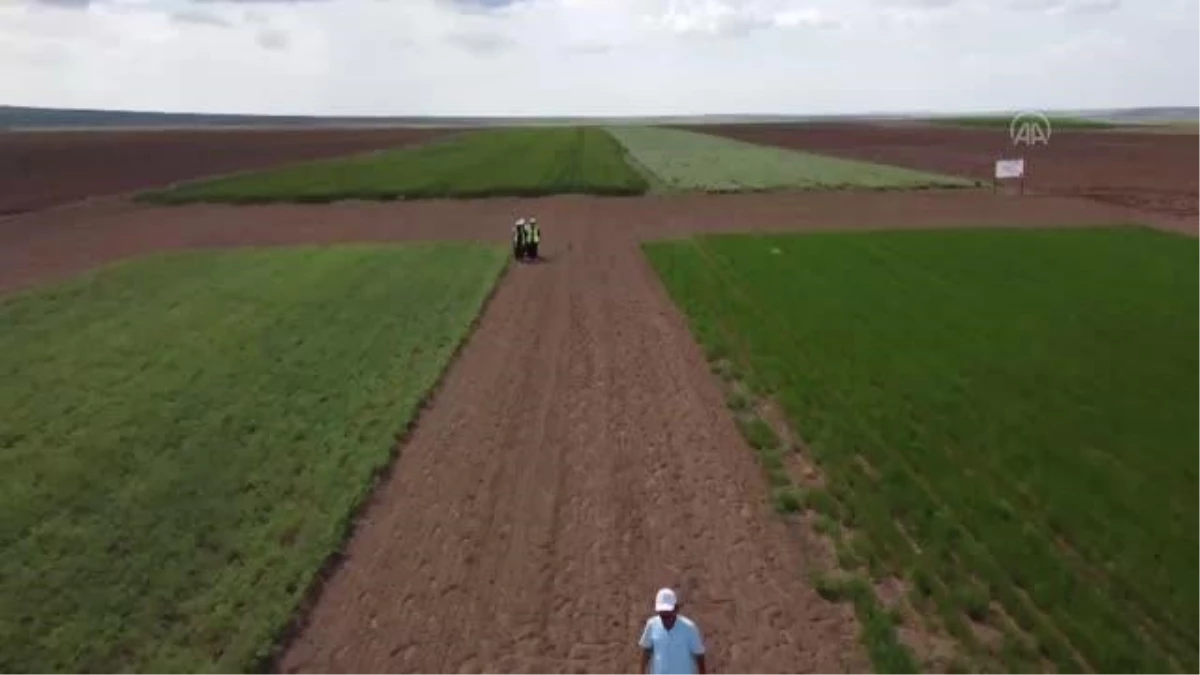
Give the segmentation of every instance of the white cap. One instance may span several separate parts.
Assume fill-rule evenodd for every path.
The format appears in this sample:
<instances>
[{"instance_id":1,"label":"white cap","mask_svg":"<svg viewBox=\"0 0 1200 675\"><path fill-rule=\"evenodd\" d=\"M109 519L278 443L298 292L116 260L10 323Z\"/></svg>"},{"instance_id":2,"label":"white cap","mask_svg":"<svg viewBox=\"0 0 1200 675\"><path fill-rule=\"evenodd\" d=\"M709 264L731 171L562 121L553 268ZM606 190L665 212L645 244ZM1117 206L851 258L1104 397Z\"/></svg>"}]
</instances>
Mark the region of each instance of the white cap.
<instances>
[{"instance_id":1,"label":"white cap","mask_svg":"<svg viewBox=\"0 0 1200 675\"><path fill-rule=\"evenodd\" d=\"M517 225L524 225L526 221L525 220L524 218L519 218L516 222Z\"/></svg>"},{"instance_id":2,"label":"white cap","mask_svg":"<svg viewBox=\"0 0 1200 675\"><path fill-rule=\"evenodd\" d=\"M669 612L675 610L677 603L676 593L671 588L663 588L657 591L655 602L655 612Z\"/></svg>"}]
</instances>

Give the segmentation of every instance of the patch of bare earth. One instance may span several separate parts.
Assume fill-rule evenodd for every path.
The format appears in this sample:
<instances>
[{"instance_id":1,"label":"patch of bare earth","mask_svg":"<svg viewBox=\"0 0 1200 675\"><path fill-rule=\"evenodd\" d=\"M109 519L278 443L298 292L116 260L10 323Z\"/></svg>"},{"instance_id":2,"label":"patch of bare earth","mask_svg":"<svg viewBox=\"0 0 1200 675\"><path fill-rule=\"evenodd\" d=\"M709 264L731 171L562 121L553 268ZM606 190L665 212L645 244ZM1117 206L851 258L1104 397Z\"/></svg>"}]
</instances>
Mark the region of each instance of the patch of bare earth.
<instances>
[{"instance_id":1,"label":"patch of bare earth","mask_svg":"<svg viewBox=\"0 0 1200 675\"><path fill-rule=\"evenodd\" d=\"M167 249L371 241L474 239L506 244L513 217L535 213L543 227L545 262L511 268L391 470L377 488L333 572L276 665L282 670L335 672L480 671L614 672L637 668L636 640L657 587L672 584L707 636L714 671L863 671L870 667L858 643L853 608L822 600L807 580L829 562L810 555L813 531L776 516L759 465L724 406L724 395L686 325L637 247L645 239L718 231L906 227L1086 225L1127 220L1125 212L1092 202L1048 197L1010 198L976 193L684 196L643 199L563 197L533 200L241 207L203 206L164 208L107 200L0 220L0 291L64 277L121 258Z\"/></svg>"}]
</instances>

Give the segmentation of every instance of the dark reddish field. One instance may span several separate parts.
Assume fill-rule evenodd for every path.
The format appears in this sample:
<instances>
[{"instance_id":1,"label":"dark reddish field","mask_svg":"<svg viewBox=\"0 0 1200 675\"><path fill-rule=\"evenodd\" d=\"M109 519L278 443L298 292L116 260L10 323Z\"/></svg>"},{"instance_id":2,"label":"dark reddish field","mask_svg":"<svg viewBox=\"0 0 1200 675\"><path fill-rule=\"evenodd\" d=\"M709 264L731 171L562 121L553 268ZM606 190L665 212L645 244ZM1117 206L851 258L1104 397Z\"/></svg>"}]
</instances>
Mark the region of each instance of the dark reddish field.
<instances>
[{"instance_id":1,"label":"dark reddish field","mask_svg":"<svg viewBox=\"0 0 1200 675\"><path fill-rule=\"evenodd\" d=\"M991 181L995 159L1025 155L1027 162L1026 190L1049 194L1080 196L1175 216L1193 217L1197 215L1198 171L1198 136L1194 133L1133 133L1110 130L1066 130L1052 133L1047 145L1017 148L1012 145L1006 128L986 129L910 124L882 125L853 124L771 125L709 125L689 127L696 131L716 134L756 143L824 153L830 155L953 174Z\"/></svg>"},{"instance_id":2,"label":"dark reddish field","mask_svg":"<svg viewBox=\"0 0 1200 675\"><path fill-rule=\"evenodd\" d=\"M30 211L94 196L126 192L194 178L285 163L407 145L448 133L447 129L390 128L386 129L289 129L285 130L233 129L0 132L0 215Z\"/></svg>"}]
</instances>

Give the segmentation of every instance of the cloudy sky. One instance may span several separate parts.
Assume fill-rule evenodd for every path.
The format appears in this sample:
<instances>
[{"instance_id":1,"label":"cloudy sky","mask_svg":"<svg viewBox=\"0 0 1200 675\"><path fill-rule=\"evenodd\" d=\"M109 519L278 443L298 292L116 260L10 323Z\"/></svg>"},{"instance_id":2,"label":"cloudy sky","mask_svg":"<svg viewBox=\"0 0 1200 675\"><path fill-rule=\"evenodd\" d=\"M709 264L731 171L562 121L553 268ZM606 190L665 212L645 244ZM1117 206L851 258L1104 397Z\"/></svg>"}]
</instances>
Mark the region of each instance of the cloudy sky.
<instances>
[{"instance_id":1,"label":"cloudy sky","mask_svg":"<svg viewBox=\"0 0 1200 675\"><path fill-rule=\"evenodd\" d=\"M628 115L708 113L822 113L1195 105L1200 97L1200 0L0 0L0 104L178 111L291 114L498 115Z\"/></svg>"}]
</instances>

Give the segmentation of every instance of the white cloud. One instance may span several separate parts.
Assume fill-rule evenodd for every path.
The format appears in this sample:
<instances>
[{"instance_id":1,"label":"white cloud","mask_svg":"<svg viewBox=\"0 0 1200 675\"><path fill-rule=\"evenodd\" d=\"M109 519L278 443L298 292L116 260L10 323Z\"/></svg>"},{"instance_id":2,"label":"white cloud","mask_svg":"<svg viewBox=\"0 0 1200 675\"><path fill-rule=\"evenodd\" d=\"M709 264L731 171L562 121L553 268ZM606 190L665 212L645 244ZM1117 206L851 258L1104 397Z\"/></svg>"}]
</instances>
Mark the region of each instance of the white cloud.
<instances>
[{"instance_id":1,"label":"white cloud","mask_svg":"<svg viewBox=\"0 0 1200 675\"><path fill-rule=\"evenodd\" d=\"M796 113L1197 104L1199 76L1197 2L1189 0L815 0L314 0L0 0L0 103L225 112L320 114L569 114Z\"/></svg>"}]
</instances>

